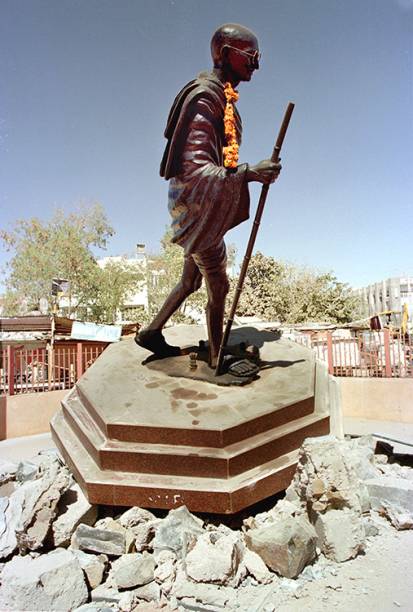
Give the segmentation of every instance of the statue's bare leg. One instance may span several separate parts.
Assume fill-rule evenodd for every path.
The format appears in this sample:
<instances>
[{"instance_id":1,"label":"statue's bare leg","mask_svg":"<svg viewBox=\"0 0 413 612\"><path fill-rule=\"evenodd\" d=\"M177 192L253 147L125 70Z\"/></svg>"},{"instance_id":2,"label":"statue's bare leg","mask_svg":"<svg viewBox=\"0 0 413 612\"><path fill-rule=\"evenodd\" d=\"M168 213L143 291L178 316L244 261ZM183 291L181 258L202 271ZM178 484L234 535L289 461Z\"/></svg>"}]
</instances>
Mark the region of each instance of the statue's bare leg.
<instances>
[{"instance_id":1,"label":"statue's bare leg","mask_svg":"<svg viewBox=\"0 0 413 612\"><path fill-rule=\"evenodd\" d=\"M187 298L187 297L200 288L202 281L202 275L192 257L192 255L185 258L181 279L171 292L158 313L149 325L138 333L136 337L136 342L141 346L150 350L156 354L164 356L171 355L178 355L180 351L178 347L174 347L167 344L161 332L162 329L168 320Z\"/></svg>"},{"instance_id":2,"label":"statue's bare leg","mask_svg":"<svg viewBox=\"0 0 413 612\"><path fill-rule=\"evenodd\" d=\"M226 271L226 266L227 262L225 245L222 240L221 243L205 252L192 255L205 280L207 290L208 298L206 309L206 316L208 332L209 346L209 365L214 368L216 366L219 350L223 335L223 326L226 294L227 295L229 287L229 283Z\"/></svg>"}]
</instances>

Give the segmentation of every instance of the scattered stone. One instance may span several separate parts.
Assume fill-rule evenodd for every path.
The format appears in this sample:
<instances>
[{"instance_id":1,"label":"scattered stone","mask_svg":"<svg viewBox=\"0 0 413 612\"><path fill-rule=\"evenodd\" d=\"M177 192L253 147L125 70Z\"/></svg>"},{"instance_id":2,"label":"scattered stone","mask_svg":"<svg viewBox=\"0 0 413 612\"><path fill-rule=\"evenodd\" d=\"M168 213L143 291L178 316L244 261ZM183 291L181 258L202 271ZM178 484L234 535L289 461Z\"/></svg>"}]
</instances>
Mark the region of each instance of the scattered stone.
<instances>
[{"instance_id":1,"label":"scattered stone","mask_svg":"<svg viewBox=\"0 0 413 612\"><path fill-rule=\"evenodd\" d=\"M167 595L169 594L172 588L176 575L177 563L176 554L168 550L163 550L158 554L157 561L157 566L154 572L154 578L157 583L161 585L163 593Z\"/></svg>"},{"instance_id":2,"label":"scattered stone","mask_svg":"<svg viewBox=\"0 0 413 612\"><path fill-rule=\"evenodd\" d=\"M27 460L19 462L16 474L16 480L21 483L26 482L30 480L34 480L38 478L40 474L39 471L39 467L38 463L34 463Z\"/></svg>"},{"instance_id":3,"label":"scattered stone","mask_svg":"<svg viewBox=\"0 0 413 612\"><path fill-rule=\"evenodd\" d=\"M413 529L413 514L410 512L403 509L392 506L383 505L383 513L393 526L398 530L404 530Z\"/></svg>"},{"instance_id":4,"label":"scattered stone","mask_svg":"<svg viewBox=\"0 0 413 612\"><path fill-rule=\"evenodd\" d=\"M50 525L55 517L57 504L62 494L70 484L71 477L66 467L62 467L58 461L45 457L39 465L39 477L35 480L26 481L11 494L9 498L1 498L0 507L0 558L4 558L10 555L19 546L21 551L35 550L41 547L47 535Z\"/></svg>"},{"instance_id":5,"label":"scattered stone","mask_svg":"<svg viewBox=\"0 0 413 612\"><path fill-rule=\"evenodd\" d=\"M0 459L0 485L4 484L15 478L18 467L17 463L4 459Z\"/></svg>"},{"instance_id":6,"label":"scattered stone","mask_svg":"<svg viewBox=\"0 0 413 612\"><path fill-rule=\"evenodd\" d=\"M81 523L77 528L72 537L71 546L72 548L95 553L101 553L114 556L119 556L126 553L126 546L125 533L117 531L107 530L97 528L88 526Z\"/></svg>"},{"instance_id":7,"label":"scattered stone","mask_svg":"<svg viewBox=\"0 0 413 612\"><path fill-rule=\"evenodd\" d=\"M124 591L121 595L118 605L119 609L123 612L131 612L137 610L144 609L142 599L146 602L150 602L152 606L145 608L150 612L160 609L157 604L160 600L160 587L153 582L144 586L128 591ZM163 612L167 612L170 608L162 606Z\"/></svg>"},{"instance_id":8,"label":"scattered stone","mask_svg":"<svg viewBox=\"0 0 413 612\"><path fill-rule=\"evenodd\" d=\"M294 578L316 557L316 549L317 535L313 527L305 516L301 515L297 517L285 516L277 522L271 523L260 528L251 530L246 533L246 542L248 547L259 555L270 569L288 578Z\"/></svg>"},{"instance_id":9,"label":"scattered stone","mask_svg":"<svg viewBox=\"0 0 413 612\"><path fill-rule=\"evenodd\" d=\"M132 528L131 529L135 537L134 543L136 551L140 552L153 550L153 539L154 539L157 527L161 523L161 519L155 519L152 521L144 522Z\"/></svg>"},{"instance_id":10,"label":"scattered stone","mask_svg":"<svg viewBox=\"0 0 413 612\"><path fill-rule=\"evenodd\" d=\"M28 550L36 550L42 546L56 514L57 505L61 496L71 484L72 477L67 467L61 465L57 459L46 456L39 465L39 478L25 482L11 495L19 497L22 509L18 525L16 527L16 534L18 546L21 552Z\"/></svg>"},{"instance_id":11,"label":"scattered stone","mask_svg":"<svg viewBox=\"0 0 413 612\"><path fill-rule=\"evenodd\" d=\"M29 556L15 556L4 568L2 575L2 585L0 589L0 609L33 610L35 605L36 610L73 610L87 601L88 591L81 568L77 559L66 549L57 549L47 554L34 559Z\"/></svg>"},{"instance_id":12,"label":"scattered stone","mask_svg":"<svg viewBox=\"0 0 413 612\"><path fill-rule=\"evenodd\" d=\"M223 609L231 610L235 609L235 605L236 593L233 588L226 586L221 586L209 584L198 583L188 580L183 570L179 571L173 588L172 595L175 596L179 603L189 600L187 609L196 609L194 610L204 609L199 604L206 606L213 606L212 610Z\"/></svg>"},{"instance_id":13,"label":"scattered stone","mask_svg":"<svg viewBox=\"0 0 413 612\"><path fill-rule=\"evenodd\" d=\"M13 553L17 546L16 529L19 523L22 511L22 496L19 491L15 491L9 498L5 497L0 497L0 558L6 558Z\"/></svg>"},{"instance_id":14,"label":"scattered stone","mask_svg":"<svg viewBox=\"0 0 413 612\"><path fill-rule=\"evenodd\" d=\"M373 537L378 536L380 532L379 527L375 521L370 517L362 517L362 522L364 529L366 537Z\"/></svg>"},{"instance_id":15,"label":"scattered stone","mask_svg":"<svg viewBox=\"0 0 413 612\"><path fill-rule=\"evenodd\" d=\"M203 582L219 584L226 584L233 583L236 576L242 559L245 546L242 540L239 532L229 531L229 533L221 533L218 531L207 532L197 538L196 542L193 548L186 554L185 561L186 572L188 577L197 582ZM236 582L239 582L240 576Z\"/></svg>"},{"instance_id":16,"label":"scattered stone","mask_svg":"<svg viewBox=\"0 0 413 612\"><path fill-rule=\"evenodd\" d=\"M295 503L285 499L279 500L273 508L266 512L258 514L254 517L249 517L243 521L243 530L246 531L250 529L258 528L270 523L274 523L281 518L287 516L297 516L304 513L305 511L298 499Z\"/></svg>"},{"instance_id":17,"label":"scattered stone","mask_svg":"<svg viewBox=\"0 0 413 612\"><path fill-rule=\"evenodd\" d=\"M108 583L112 584L119 590L132 588L144 585L154 580L154 572L156 564L153 556L146 552L144 553L132 553L123 555L118 559L113 562L108 579Z\"/></svg>"},{"instance_id":18,"label":"scattered stone","mask_svg":"<svg viewBox=\"0 0 413 612\"><path fill-rule=\"evenodd\" d=\"M369 499L367 490L361 478L377 473L373 460L373 451L369 440L345 441L338 440L332 436L325 436L316 438L306 438L300 450L299 459L296 473L286 495L287 500L294 501L298 500L305 503L311 519L312 510L317 513L324 512L330 509L342 509L346 507L360 514L369 510Z\"/></svg>"},{"instance_id":19,"label":"scattered stone","mask_svg":"<svg viewBox=\"0 0 413 612\"><path fill-rule=\"evenodd\" d=\"M273 580L273 576L269 570L260 556L256 553L246 548L244 552L243 561L247 570L250 575L254 577L257 582L263 584L267 584Z\"/></svg>"},{"instance_id":20,"label":"scattered stone","mask_svg":"<svg viewBox=\"0 0 413 612\"><path fill-rule=\"evenodd\" d=\"M131 530L124 527L116 520L111 517L106 517L97 521L94 526L102 530L107 530L124 534L125 538L125 553L134 552L134 544L135 538L134 534Z\"/></svg>"},{"instance_id":21,"label":"scattered stone","mask_svg":"<svg viewBox=\"0 0 413 612\"><path fill-rule=\"evenodd\" d=\"M413 513L413 482L406 478L384 476L380 476L373 479L366 480L366 484L370 497L372 508L380 511L393 506L397 509L402 509L409 513Z\"/></svg>"},{"instance_id":22,"label":"scattered stone","mask_svg":"<svg viewBox=\"0 0 413 612\"><path fill-rule=\"evenodd\" d=\"M152 543L154 552L157 553L164 549L174 551L179 559L183 556L190 540L194 537L203 533L203 521L191 514L185 506L180 507L172 510L168 513L167 517L160 522L156 529L155 537Z\"/></svg>"},{"instance_id":23,"label":"scattered stone","mask_svg":"<svg viewBox=\"0 0 413 612\"><path fill-rule=\"evenodd\" d=\"M375 477L377 473L376 461L374 452L376 445L375 439L370 435L366 435L344 441L345 449L346 463L352 467L359 479L364 480Z\"/></svg>"},{"instance_id":24,"label":"scattered stone","mask_svg":"<svg viewBox=\"0 0 413 612\"><path fill-rule=\"evenodd\" d=\"M152 521L156 519L155 515L149 511L136 506L131 508L117 518L117 521L124 527L133 531L136 526Z\"/></svg>"},{"instance_id":25,"label":"scattered stone","mask_svg":"<svg viewBox=\"0 0 413 612\"><path fill-rule=\"evenodd\" d=\"M146 550L152 550L152 541L155 535L156 527L161 523L161 519L157 519L152 513L147 510L137 507L132 507L115 520L120 524L120 525L132 533L134 537L134 545L137 552L142 552Z\"/></svg>"},{"instance_id":26,"label":"scattered stone","mask_svg":"<svg viewBox=\"0 0 413 612\"><path fill-rule=\"evenodd\" d=\"M70 544L71 537L77 526L81 523L92 526L97 516L97 506L91 505L86 498L78 484L74 483L62 496L59 505L59 509L66 508L55 521L52 526L53 534L53 539L55 547L63 546L65 547Z\"/></svg>"},{"instance_id":27,"label":"scattered stone","mask_svg":"<svg viewBox=\"0 0 413 612\"><path fill-rule=\"evenodd\" d=\"M329 510L325 513L318 516L315 522L315 527L318 537L318 544L326 557L337 562L342 562L355 557L364 550L365 544L365 531L361 518L357 513L350 511Z\"/></svg>"},{"instance_id":28,"label":"scattered stone","mask_svg":"<svg viewBox=\"0 0 413 612\"><path fill-rule=\"evenodd\" d=\"M81 550L71 549L72 554L77 558L82 569L85 575L88 586L92 590L101 584L108 561L108 557L103 554L97 555L85 553L85 552Z\"/></svg>"},{"instance_id":29,"label":"scattered stone","mask_svg":"<svg viewBox=\"0 0 413 612\"><path fill-rule=\"evenodd\" d=\"M110 604L118 604L121 597L121 593L115 588L106 582L91 591L90 597L92 602L100 603L99 602Z\"/></svg>"},{"instance_id":30,"label":"scattered stone","mask_svg":"<svg viewBox=\"0 0 413 612\"><path fill-rule=\"evenodd\" d=\"M152 581L152 582L132 590L133 594L134 593L138 600L143 600L149 602L156 602L160 601L161 597L161 590L159 585Z\"/></svg>"}]
</instances>

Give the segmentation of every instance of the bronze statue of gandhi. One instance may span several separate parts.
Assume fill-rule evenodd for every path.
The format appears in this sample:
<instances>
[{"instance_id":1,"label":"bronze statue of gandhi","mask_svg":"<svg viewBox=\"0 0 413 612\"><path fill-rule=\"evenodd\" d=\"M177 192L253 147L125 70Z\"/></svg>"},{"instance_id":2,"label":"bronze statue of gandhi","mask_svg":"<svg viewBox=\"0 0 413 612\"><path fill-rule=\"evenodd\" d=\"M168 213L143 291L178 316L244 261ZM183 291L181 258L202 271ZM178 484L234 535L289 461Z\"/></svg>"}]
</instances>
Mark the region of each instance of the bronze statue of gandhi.
<instances>
[{"instance_id":1,"label":"bronze statue of gandhi","mask_svg":"<svg viewBox=\"0 0 413 612\"><path fill-rule=\"evenodd\" d=\"M165 132L167 143L160 169L160 175L169 181L168 207L172 218L173 242L184 248L184 262L182 276L151 323L137 334L136 343L160 356L180 355L180 349L167 343L161 331L168 320L190 294L199 289L204 277L208 298L206 312L209 346L209 366L215 367L222 338L225 301L229 286L226 270L226 252L224 236L227 231L249 218L249 196L248 183L254 181L266 184L272 183L278 176L281 168L280 164L265 160L255 165L242 164L229 168L224 166L223 149L228 143L224 127L224 118L227 99L223 89L228 83L234 88L241 82L250 80L254 71L258 69L260 56L257 38L253 32L239 24L225 24L217 29L211 40L213 71L201 73L196 79L188 83L177 95L170 111ZM242 124L238 110L233 106L234 140L241 142Z\"/></svg>"}]
</instances>

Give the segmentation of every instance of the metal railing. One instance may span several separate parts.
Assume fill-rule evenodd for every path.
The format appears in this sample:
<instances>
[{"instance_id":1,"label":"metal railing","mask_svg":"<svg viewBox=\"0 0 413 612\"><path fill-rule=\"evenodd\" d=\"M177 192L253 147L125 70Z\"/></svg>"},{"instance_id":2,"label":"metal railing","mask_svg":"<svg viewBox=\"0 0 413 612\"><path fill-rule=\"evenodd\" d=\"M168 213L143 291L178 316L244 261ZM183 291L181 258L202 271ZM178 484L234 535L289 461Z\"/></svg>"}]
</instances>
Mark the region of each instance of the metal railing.
<instances>
[{"instance_id":1,"label":"metal railing","mask_svg":"<svg viewBox=\"0 0 413 612\"><path fill-rule=\"evenodd\" d=\"M102 345L95 346L79 342L74 345L64 346L49 346L35 349L9 346L0 349L0 394L6 394L10 395L34 392L41 392L62 389L70 389L85 371L93 363L106 347Z\"/></svg>"},{"instance_id":2,"label":"metal railing","mask_svg":"<svg viewBox=\"0 0 413 612\"><path fill-rule=\"evenodd\" d=\"M325 331L308 334L297 334L293 336L294 341L307 346L315 352L317 358L327 363L330 374L338 376L399 378L408 377L413 377L413 336L406 336L399 333L395 333L388 329L377 331L362 330L353 332L347 337L340 336L340 332Z\"/></svg>"}]
</instances>

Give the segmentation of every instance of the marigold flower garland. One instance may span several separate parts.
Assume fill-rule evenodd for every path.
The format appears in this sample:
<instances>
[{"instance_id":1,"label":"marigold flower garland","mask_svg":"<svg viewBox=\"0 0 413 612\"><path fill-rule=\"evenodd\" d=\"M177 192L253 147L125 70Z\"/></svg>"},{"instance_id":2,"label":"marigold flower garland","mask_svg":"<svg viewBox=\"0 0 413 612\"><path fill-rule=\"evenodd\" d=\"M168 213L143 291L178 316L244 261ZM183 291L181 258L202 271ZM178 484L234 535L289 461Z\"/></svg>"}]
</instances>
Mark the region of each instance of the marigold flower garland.
<instances>
[{"instance_id":1,"label":"marigold flower garland","mask_svg":"<svg viewBox=\"0 0 413 612\"><path fill-rule=\"evenodd\" d=\"M234 90L230 82L226 82L224 88L224 92L226 100L226 104L224 116L224 131L227 143L227 146L223 147L224 165L227 168L237 168L238 158L239 145L237 141L234 112L234 103L238 100L239 96L238 92Z\"/></svg>"}]
</instances>

